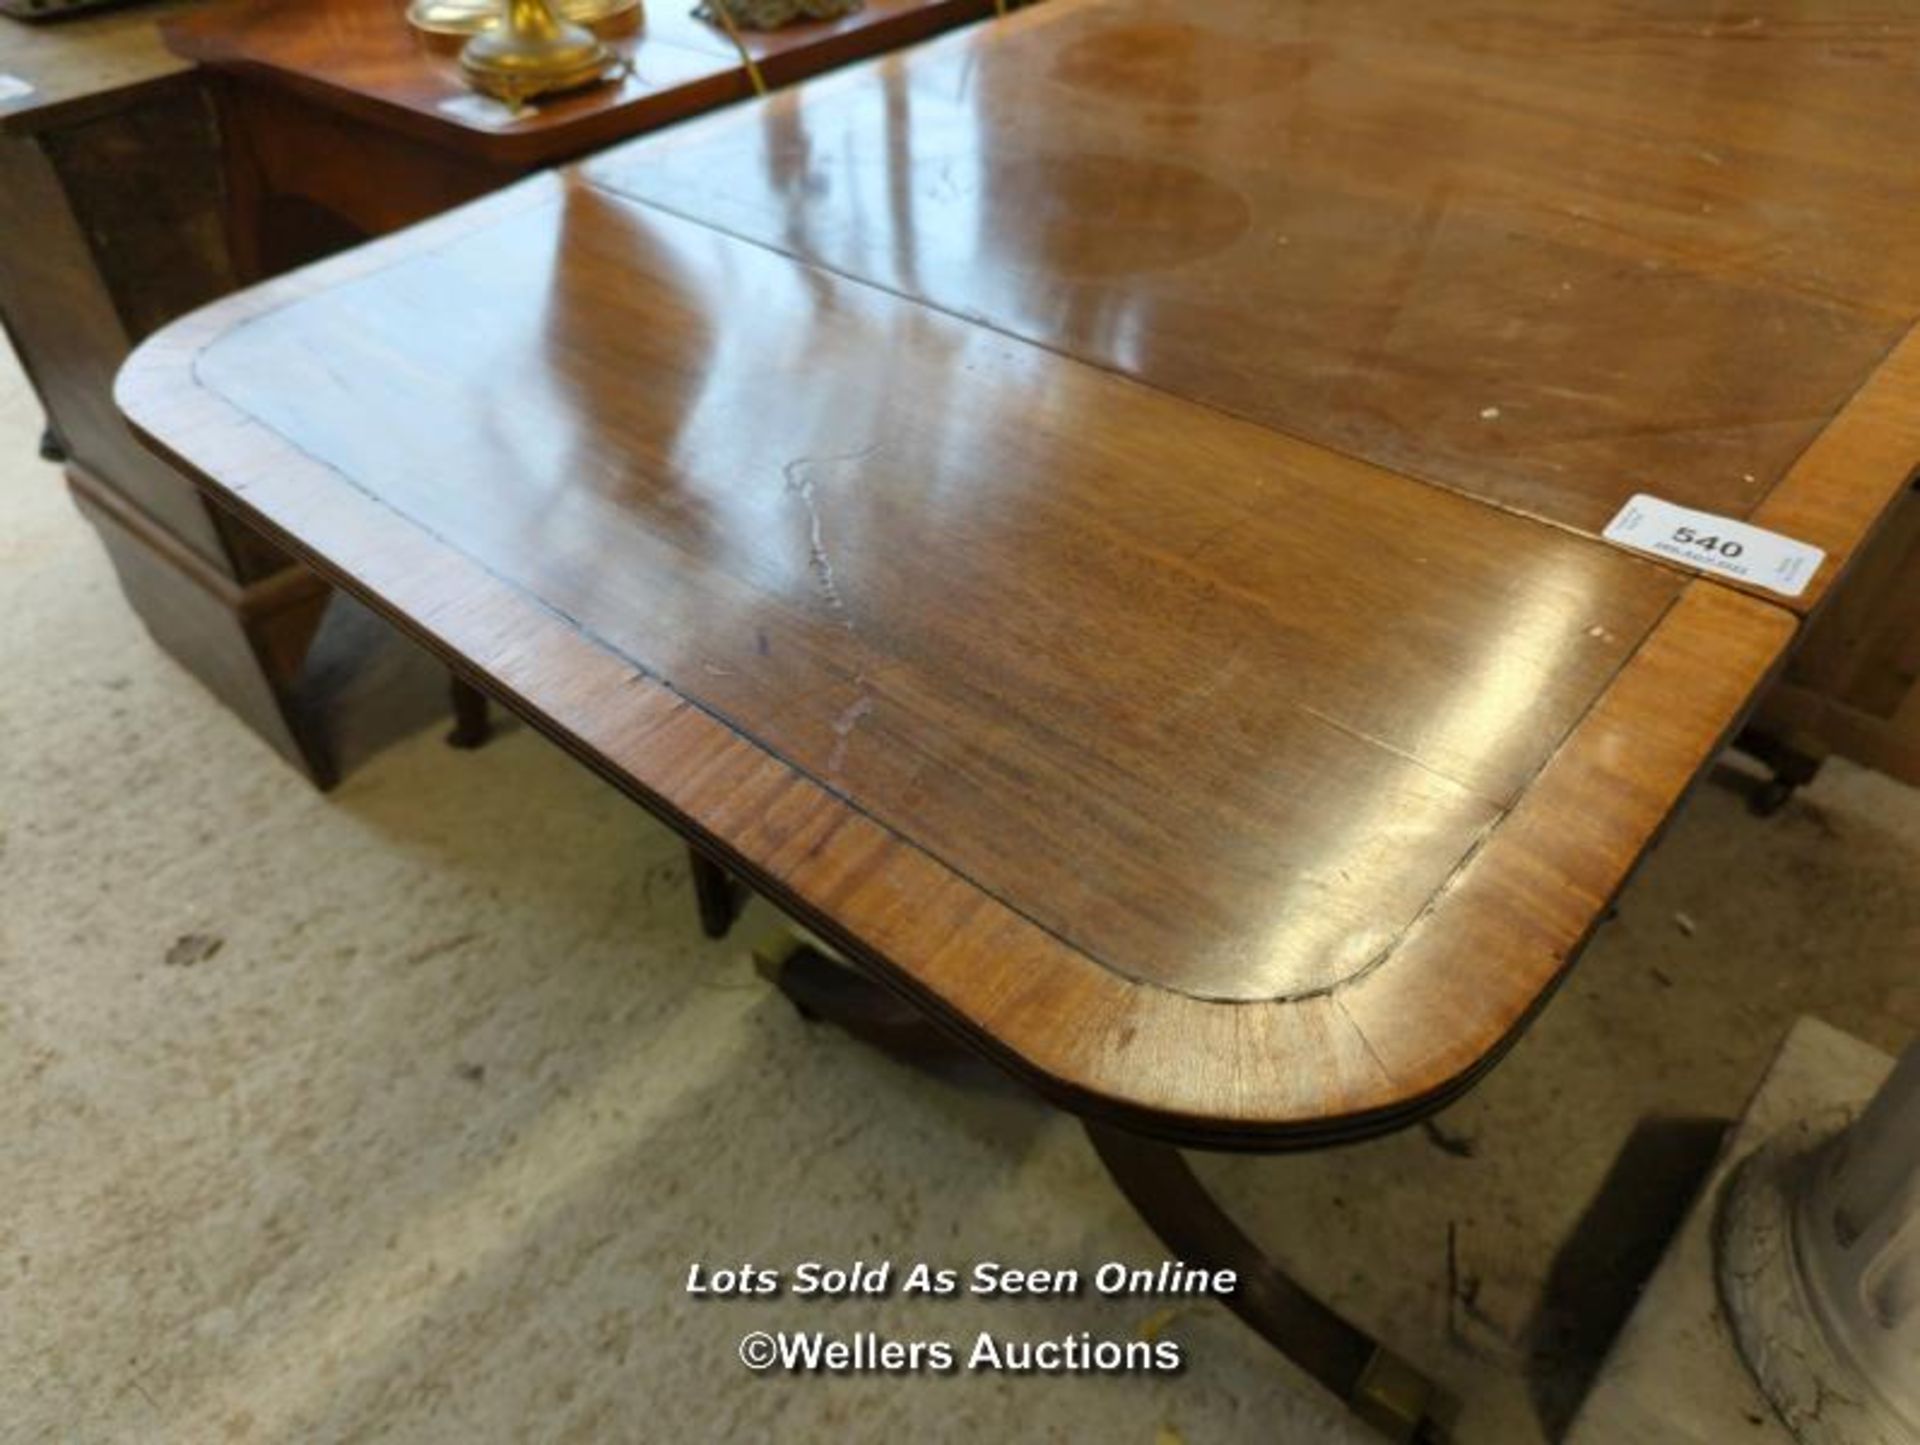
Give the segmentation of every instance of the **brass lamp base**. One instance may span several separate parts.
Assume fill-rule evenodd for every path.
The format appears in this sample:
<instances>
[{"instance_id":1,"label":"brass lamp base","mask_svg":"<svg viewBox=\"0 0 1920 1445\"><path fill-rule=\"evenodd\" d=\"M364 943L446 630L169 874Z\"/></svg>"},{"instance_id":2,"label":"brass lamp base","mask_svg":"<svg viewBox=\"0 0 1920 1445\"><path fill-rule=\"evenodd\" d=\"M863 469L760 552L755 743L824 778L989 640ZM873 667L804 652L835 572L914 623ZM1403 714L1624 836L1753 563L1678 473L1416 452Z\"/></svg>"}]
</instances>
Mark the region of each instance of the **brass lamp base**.
<instances>
[{"instance_id":1,"label":"brass lamp base","mask_svg":"<svg viewBox=\"0 0 1920 1445\"><path fill-rule=\"evenodd\" d=\"M563 20L593 29L598 33L607 34L623 32L631 27L631 23L616 26L611 23L630 15L637 21L641 7L641 0L557 0L556 9Z\"/></svg>"},{"instance_id":2,"label":"brass lamp base","mask_svg":"<svg viewBox=\"0 0 1920 1445\"><path fill-rule=\"evenodd\" d=\"M506 7L502 0L412 0L406 15L409 26L428 34L446 36L469 36L494 27L504 18ZM611 26L611 22L630 15L638 18L642 0L558 0L554 7L562 21L598 29Z\"/></svg>"},{"instance_id":3,"label":"brass lamp base","mask_svg":"<svg viewBox=\"0 0 1920 1445\"><path fill-rule=\"evenodd\" d=\"M405 14L411 28L433 35L462 36L474 34L498 22L502 14L502 7L497 0L413 0Z\"/></svg>"},{"instance_id":4,"label":"brass lamp base","mask_svg":"<svg viewBox=\"0 0 1920 1445\"><path fill-rule=\"evenodd\" d=\"M477 90L516 106L538 95L573 89L598 81L618 63L614 52L585 27L560 19L550 0L508 0L505 22L474 35L460 52L460 65L466 80Z\"/></svg>"}]
</instances>

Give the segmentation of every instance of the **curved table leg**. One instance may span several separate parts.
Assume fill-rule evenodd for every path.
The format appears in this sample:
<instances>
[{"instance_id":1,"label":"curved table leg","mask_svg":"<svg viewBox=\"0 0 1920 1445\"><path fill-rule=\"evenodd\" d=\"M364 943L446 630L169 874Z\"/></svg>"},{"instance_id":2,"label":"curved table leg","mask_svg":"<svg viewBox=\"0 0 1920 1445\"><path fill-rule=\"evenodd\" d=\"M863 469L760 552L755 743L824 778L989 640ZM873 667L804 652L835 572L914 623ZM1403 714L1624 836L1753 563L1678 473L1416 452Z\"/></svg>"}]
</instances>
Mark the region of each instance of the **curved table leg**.
<instances>
[{"instance_id":1,"label":"curved table leg","mask_svg":"<svg viewBox=\"0 0 1920 1445\"><path fill-rule=\"evenodd\" d=\"M1083 1118L1083 1127L1106 1169L1147 1224L1180 1261L1204 1269L1234 1269L1240 1285L1225 1302L1258 1333L1392 1440L1427 1445L1447 1439L1443 1418L1450 1406L1433 1382L1291 1280L1235 1223L1204 1188L1177 1148Z\"/></svg>"},{"instance_id":2,"label":"curved table leg","mask_svg":"<svg viewBox=\"0 0 1920 1445\"><path fill-rule=\"evenodd\" d=\"M1177 1258L1198 1268L1235 1270L1240 1285L1225 1302L1263 1337L1351 1407L1358 1416L1402 1445L1434 1445L1445 1440L1453 1403L1410 1364L1343 1318L1283 1273L1210 1197L1177 1148L1084 1118L1082 1125L1107 1170L1137 1211ZM984 1062L904 999L798 938L785 936L755 950L755 966L809 1019L825 1019L896 1058L941 1072L957 1061Z\"/></svg>"}]
</instances>

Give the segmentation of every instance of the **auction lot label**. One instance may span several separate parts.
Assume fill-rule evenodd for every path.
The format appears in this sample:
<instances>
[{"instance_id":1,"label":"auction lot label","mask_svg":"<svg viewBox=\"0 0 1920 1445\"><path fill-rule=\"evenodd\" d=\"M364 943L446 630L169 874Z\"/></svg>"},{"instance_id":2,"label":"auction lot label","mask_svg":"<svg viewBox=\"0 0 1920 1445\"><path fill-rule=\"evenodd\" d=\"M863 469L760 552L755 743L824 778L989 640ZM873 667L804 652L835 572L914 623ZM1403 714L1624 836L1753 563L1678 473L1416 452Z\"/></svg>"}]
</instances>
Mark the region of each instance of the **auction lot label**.
<instances>
[{"instance_id":1,"label":"auction lot label","mask_svg":"<svg viewBox=\"0 0 1920 1445\"><path fill-rule=\"evenodd\" d=\"M1826 556L1822 549L1737 520L1689 509L1647 494L1637 494L1620 510L1601 535L1607 540L1758 586L1788 597L1801 596Z\"/></svg>"},{"instance_id":2,"label":"auction lot label","mask_svg":"<svg viewBox=\"0 0 1920 1445\"><path fill-rule=\"evenodd\" d=\"M1123 1298L1136 1300L1222 1298L1239 1288L1234 1270L1204 1270L1170 1260L1146 1267L1111 1260L1091 1269L1014 1267L988 1260L957 1268L923 1261L857 1260L846 1263L803 1261L783 1269L747 1263L719 1266L698 1261L689 1267L685 1293L696 1299L803 1301L921 1296L933 1301L966 1296L1004 1300L1036 1298ZM756 1372L855 1374L985 1372L1048 1374L1139 1374L1179 1372L1186 1363L1180 1342L1141 1333L1124 1338L1105 1338L1086 1330L1035 1337L981 1330L963 1337L929 1334L905 1339L870 1330L841 1333L817 1328L764 1328L747 1331L736 1346L739 1362Z\"/></svg>"}]
</instances>

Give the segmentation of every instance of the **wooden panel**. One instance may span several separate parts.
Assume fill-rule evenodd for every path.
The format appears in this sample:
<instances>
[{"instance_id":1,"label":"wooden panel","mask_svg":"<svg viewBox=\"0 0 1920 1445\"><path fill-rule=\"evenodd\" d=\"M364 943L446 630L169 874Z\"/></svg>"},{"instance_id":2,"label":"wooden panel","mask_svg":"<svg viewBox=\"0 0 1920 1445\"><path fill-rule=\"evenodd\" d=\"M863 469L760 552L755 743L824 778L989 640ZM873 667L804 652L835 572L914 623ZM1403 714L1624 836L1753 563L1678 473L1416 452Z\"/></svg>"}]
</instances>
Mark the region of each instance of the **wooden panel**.
<instances>
[{"instance_id":1,"label":"wooden panel","mask_svg":"<svg viewBox=\"0 0 1920 1445\"><path fill-rule=\"evenodd\" d=\"M211 114L197 84L179 79L121 95L118 107L29 135L0 137L0 231L11 243L0 249L0 309L44 407L69 454L94 477L105 478L131 502L211 565L240 583L263 578L287 566L285 556L208 507L191 483L160 463L131 437L110 398L112 377L133 342L164 322L232 288L234 280L222 234L220 163Z\"/></svg>"},{"instance_id":2,"label":"wooden panel","mask_svg":"<svg viewBox=\"0 0 1920 1445\"><path fill-rule=\"evenodd\" d=\"M101 118L46 130L37 139L57 174L68 203L87 231L91 255L130 339L138 340L165 322L234 288L223 236L220 145L211 108L198 85L183 83L149 91L139 102Z\"/></svg>"},{"instance_id":3,"label":"wooden panel","mask_svg":"<svg viewBox=\"0 0 1920 1445\"><path fill-rule=\"evenodd\" d=\"M319 623L327 598L326 585L303 570L288 569L264 585L270 606L255 613L244 590L197 559L122 500L117 492L75 469L68 474L75 502L98 532L130 605L158 643L274 750L303 772L312 766L299 718L294 714L276 662L300 650Z\"/></svg>"},{"instance_id":4,"label":"wooden panel","mask_svg":"<svg viewBox=\"0 0 1920 1445\"><path fill-rule=\"evenodd\" d=\"M1920 178L1908 140L1920 126L1920 17L1860 0L1748 6L1737 23L1707 5L1648 11L1607 0L1474 6L1382 0L1327 6L1236 0L1063 0L587 165L595 182L1345 452L1523 512L1596 533L1635 490L1783 527L1845 555L1920 458L1920 363L1892 368L1870 406L1876 451L1836 440L1850 464L1768 497L1920 314ZM1837 571L1829 567L1800 607L1812 606Z\"/></svg>"},{"instance_id":5,"label":"wooden panel","mask_svg":"<svg viewBox=\"0 0 1920 1445\"><path fill-rule=\"evenodd\" d=\"M218 75L212 83L225 139L230 245L240 278L253 282L371 237L396 230L511 183L517 172L464 156L345 112L321 107L274 83L238 75Z\"/></svg>"},{"instance_id":6,"label":"wooden panel","mask_svg":"<svg viewBox=\"0 0 1920 1445\"><path fill-rule=\"evenodd\" d=\"M112 377L130 347L126 330L94 262L86 230L67 202L59 177L33 137L0 136L0 231L8 240L0 249L0 308L44 407L71 453L97 475L111 475L119 488L211 565L233 570L219 530L193 485L134 441L111 401Z\"/></svg>"},{"instance_id":7,"label":"wooden panel","mask_svg":"<svg viewBox=\"0 0 1920 1445\"><path fill-rule=\"evenodd\" d=\"M1401 1113L1467 1079L1537 1005L1690 778L1734 721L1795 630L1791 615L1541 524L1503 514L559 179L542 179L216 306L148 343L121 378L121 400L140 428L254 519L500 691L564 743L976 1042L1076 1106L1181 1135L1265 1142L1329 1135Z\"/></svg>"}]
</instances>

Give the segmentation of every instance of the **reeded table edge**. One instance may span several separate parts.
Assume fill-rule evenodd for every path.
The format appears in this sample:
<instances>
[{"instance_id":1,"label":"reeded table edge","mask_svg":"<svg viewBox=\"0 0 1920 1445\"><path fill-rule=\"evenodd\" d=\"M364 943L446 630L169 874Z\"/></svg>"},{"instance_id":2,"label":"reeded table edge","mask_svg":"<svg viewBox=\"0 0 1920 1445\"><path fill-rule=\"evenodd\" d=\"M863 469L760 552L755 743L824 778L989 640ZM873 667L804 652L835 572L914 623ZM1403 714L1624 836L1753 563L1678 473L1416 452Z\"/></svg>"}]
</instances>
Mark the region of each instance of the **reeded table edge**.
<instances>
[{"instance_id":1,"label":"reeded table edge","mask_svg":"<svg viewBox=\"0 0 1920 1445\"><path fill-rule=\"evenodd\" d=\"M571 623L388 509L195 381L194 358L234 325L559 198L569 179L546 174L398 235L226 299L174 323L140 346L119 376L115 397L139 435L252 523L497 694L534 725L983 1051L1066 1107L1165 1138L1220 1147L1279 1148L1325 1143L1407 1124L1473 1082L1541 1006L1687 786L1714 755L1787 648L1798 624L1792 613L1708 581L1691 582L1502 820L1377 966L1332 989L1291 999L1214 1003L1123 978L988 896L920 849L647 674L589 640Z\"/></svg>"}]
</instances>

